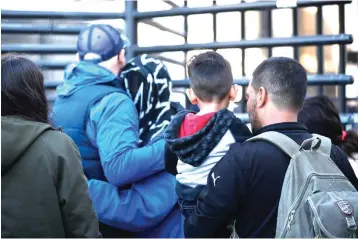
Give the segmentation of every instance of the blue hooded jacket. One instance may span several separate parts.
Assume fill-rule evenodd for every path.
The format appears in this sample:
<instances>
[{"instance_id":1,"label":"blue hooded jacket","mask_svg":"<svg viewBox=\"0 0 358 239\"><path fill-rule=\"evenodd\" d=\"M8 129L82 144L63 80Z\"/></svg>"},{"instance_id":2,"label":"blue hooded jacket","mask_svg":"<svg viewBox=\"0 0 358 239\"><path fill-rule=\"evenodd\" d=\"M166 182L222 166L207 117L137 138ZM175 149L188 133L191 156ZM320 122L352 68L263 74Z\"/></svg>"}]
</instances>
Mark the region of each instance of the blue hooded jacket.
<instances>
[{"instance_id":1,"label":"blue hooded jacket","mask_svg":"<svg viewBox=\"0 0 358 239\"><path fill-rule=\"evenodd\" d=\"M86 134L93 146L97 148L105 176L109 182L92 179L88 181L89 191L96 211L101 222L110 226L137 233L133 236L142 237L184 237L183 230L183 219L180 213L174 206L177 200L175 192L175 178L164 171L164 151L165 141L161 140L138 149L139 136L138 115L132 100L123 93L115 92L105 96L91 107L86 124ZM87 62L79 62L78 64L68 66L65 72L64 84L57 89L58 97L69 97L81 88L93 85L109 83L115 79L115 75L103 67ZM130 189L120 191L119 186L132 185ZM76 116L69 116L70 119Z\"/></svg>"}]
</instances>

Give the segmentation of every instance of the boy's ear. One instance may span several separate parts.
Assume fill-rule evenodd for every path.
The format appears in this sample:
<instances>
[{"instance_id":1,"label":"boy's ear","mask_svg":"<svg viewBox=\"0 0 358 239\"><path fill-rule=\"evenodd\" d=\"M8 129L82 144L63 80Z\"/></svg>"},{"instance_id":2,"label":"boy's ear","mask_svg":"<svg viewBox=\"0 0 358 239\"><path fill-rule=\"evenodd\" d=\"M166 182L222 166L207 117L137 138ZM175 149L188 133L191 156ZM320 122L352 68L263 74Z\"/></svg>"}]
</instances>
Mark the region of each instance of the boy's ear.
<instances>
[{"instance_id":1,"label":"boy's ear","mask_svg":"<svg viewBox=\"0 0 358 239\"><path fill-rule=\"evenodd\" d=\"M198 103L198 99L194 92L191 88L187 89L186 90L186 94L188 98L191 103L192 104L196 104Z\"/></svg>"},{"instance_id":2,"label":"boy's ear","mask_svg":"<svg viewBox=\"0 0 358 239\"><path fill-rule=\"evenodd\" d=\"M235 85L232 86L229 93L229 97L230 101L235 102L239 102L242 98L242 87L235 84Z\"/></svg>"}]
</instances>

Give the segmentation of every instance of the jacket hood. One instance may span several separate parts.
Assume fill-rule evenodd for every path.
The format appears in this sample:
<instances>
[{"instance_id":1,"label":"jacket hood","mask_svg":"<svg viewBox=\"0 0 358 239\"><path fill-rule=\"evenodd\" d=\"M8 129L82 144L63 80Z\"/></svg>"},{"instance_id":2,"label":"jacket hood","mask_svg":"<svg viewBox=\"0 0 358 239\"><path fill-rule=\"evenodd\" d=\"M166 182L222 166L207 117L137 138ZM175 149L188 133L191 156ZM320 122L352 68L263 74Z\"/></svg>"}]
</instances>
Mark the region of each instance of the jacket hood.
<instances>
[{"instance_id":1,"label":"jacket hood","mask_svg":"<svg viewBox=\"0 0 358 239\"><path fill-rule=\"evenodd\" d=\"M71 64L66 67L64 77L64 83L57 88L57 96L67 96L71 95L78 90L86 86L110 82L115 80L117 76L108 70L96 64L89 62L82 61L76 64Z\"/></svg>"},{"instance_id":2,"label":"jacket hood","mask_svg":"<svg viewBox=\"0 0 358 239\"><path fill-rule=\"evenodd\" d=\"M1 170L2 174L10 170L23 153L46 131L53 128L48 124L30 121L15 117L3 117L2 115L1 120Z\"/></svg>"},{"instance_id":3,"label":"jacket hood","mask_svg":"<svg viewBox=\"0 0 358 239\"><path fill-rule=\"evenodd\" d=\"M193 112L185 111L187 110L182 111L175 116L166 130L165 135L166 141L170 151L177 155L178 158L183 162L191 165L195 167L199 166L206 158L224 136L231 125L235 121L236 117L233 113L226 109L222 109L214 114L204 127L192 135L181 138L178 138L182 124L187 114Z\"/></svg>"},{"instance_id":4,"label":"jacket hood","mask_svg":"<svg viewBox=\"0 0 358 239\"><path fill-rule=\"evenodd\" d=\"M199 115L192 113L188 113L185 118L181 125L181 127L179 135L180 138L192 135L199 131L200 130L205 126L215 113L216 112L210 112L212 113L202 114L204 115Z\"/></svg>"}]
</instances>

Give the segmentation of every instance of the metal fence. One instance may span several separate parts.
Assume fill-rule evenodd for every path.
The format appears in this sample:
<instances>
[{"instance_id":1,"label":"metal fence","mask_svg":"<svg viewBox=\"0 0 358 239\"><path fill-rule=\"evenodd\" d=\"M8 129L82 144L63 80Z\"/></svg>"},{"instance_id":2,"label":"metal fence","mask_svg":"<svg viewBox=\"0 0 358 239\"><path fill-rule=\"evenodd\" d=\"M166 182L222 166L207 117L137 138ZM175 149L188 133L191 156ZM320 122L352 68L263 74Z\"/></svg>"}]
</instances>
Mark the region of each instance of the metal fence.
<instances>
[{"instance_id":1,"label":"metal fence","mask_svg":"<svg viewBox=\"0 0 358 239\"><path fill-rule=\"evenodd\" d=\"M292 10L292 21L293 33L292 37L278 38L272 38L272 10L277 8L276 1L243 2L239 4L229 5L217 5L213 0L213 6L189 8L185 0L183 8L170 1L165 1L173 7L169 10L142 12L137 11L137 1L125 1L125 11L121 13L115 12L63 12L41 11L16 11L2 10L2 19L77 19L86 20L109 19L124 19L126 24L126 35L132 44L127 50L127 56L130 58L138 54L183 51L186 55L189 50L204 49L222 49L239 48L243 50L241 63L243 78L235 79L235 83L245 87L249 84L245 74L245 49L254 48L268 48L268 57L272 56L272 47L293 46L295 59L299 59L299 47L306 46L317 46L317 57L318 69L317 74L309 76L308 85L318 86L317 94L323 94L323 85L339 85L339 106L341 113L346 113L346 98L345 85L353 83L353 77L345 74L346 64L346 50L345 45L353 42L352 35L345 34L344 5L351 3L351 0L298 0ZM144 22L162 30L181 36L185 39L185 43L180 45L165 45L145 47L138 46L138 22ZM214 42L202 44L188 44L188 25L187 16L205 13L213 14ZM83 26L70 25L64 26L3 23L1 26L2 34L48 34L77 35ZM241 41L217 42L216 25L216 14L224 12L241 12ZM76 53L76 45L54 44L3 44L1 48L2 53L9 52L14 52L30 54L63 54ZM245 11L265 11L267 37L253 40L245 40ZM298 8L317 6L316 23L316 35L310 36L300 36L298 31L299 25ZM322 7L326 5L338 5L339 17L339 34L333 35L323 35L323 24ZM324 74L324 45L339 44L339 74ZM151 20L155 18L169 16L184 16L184 32L178 32ZM43 60L36 62L44 69L63 69L68 62ZM188 82L185 78L173 81L173 87L188 87ZM184 62L161 56L162 60L176 64L185 65L186 56ZM48 89L53 89L62 81L58 80L44 83ZM353 117L342 114L343 120L352 121ZM245 109L243 100L242 109Z\"/></svg>"}]
</instances>

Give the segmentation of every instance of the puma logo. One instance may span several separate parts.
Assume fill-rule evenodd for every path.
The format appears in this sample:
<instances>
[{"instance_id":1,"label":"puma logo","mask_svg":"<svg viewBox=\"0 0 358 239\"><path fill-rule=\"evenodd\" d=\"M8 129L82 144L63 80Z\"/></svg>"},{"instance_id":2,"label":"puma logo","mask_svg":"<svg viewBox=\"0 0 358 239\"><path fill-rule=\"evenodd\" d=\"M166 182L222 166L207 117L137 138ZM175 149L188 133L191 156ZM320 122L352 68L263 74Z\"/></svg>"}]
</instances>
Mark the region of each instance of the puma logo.
<instances>
[{"instance_id":1,"label":"puma logo","mask_svg":"<svg viewBox=\"0 0 358 239\"><path fill-rule=\"evenodd\" d=\"M211 177L212 177L214 185L215 187L216 185L216 180L220 178L220 176L219 176L215 178L214 173L212 173Z\"/></svg>"}]
</instances>

